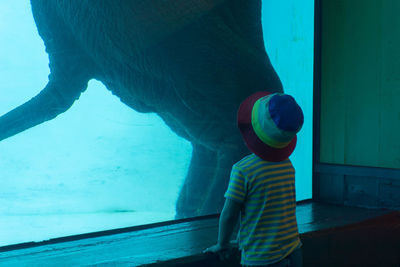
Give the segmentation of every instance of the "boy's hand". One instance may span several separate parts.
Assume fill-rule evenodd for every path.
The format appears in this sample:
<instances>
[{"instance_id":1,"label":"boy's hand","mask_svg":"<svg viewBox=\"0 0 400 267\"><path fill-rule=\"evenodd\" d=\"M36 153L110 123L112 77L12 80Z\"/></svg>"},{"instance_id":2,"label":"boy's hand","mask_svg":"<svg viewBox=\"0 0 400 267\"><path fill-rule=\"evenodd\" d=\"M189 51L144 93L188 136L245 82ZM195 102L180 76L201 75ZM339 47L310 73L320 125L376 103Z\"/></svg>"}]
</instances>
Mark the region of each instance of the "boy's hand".
<instances>
[{"instance_id":1,"label":"boy's hand","mask_svg":"<svg viewBox=\"0 0 400 267\"><path fill-rule=\"evenodd\" d=\"M230 246L221 247L220 244L215 244L217 245L214 245L204 250L203 253L218 253L228 249L229 247Z\"/></svg>"},{"instance_id":2,"label":"boy's hand","mask_svg":"<svg viewBox=\"0 0 400 267\"><path fill-rule=\"evenodd\" d=\"M230 246L228 245L223 247L218 244L216 244L204 250L203 253L214 253L218 255L219 260L223 261L227 260L230 256L231 255Z\"/></svg>"}]
</instances>

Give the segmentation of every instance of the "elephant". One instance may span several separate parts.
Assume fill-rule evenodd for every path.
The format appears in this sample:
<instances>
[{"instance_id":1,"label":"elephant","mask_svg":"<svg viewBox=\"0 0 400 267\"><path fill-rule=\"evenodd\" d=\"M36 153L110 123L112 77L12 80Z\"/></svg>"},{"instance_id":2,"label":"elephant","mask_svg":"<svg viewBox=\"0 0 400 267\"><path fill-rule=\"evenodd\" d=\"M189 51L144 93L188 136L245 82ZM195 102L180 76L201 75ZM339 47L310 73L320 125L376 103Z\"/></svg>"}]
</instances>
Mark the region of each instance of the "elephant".
<instances>
[{"instance_id":1,"label":"elephant","mask_svg":"<svg viewBox=\"0 0 400 267\"><path fill-rule=\"evenodd\" d=\"M283 92L282 84L268 57L264 43L261 19L261 0L50 0L31 0L32 13L40 36L43 40L49 59L50 72L47 85L33 98L0 117L0 141L49 120L68 110L86 89L89 81L94 78L99 81L125 104L136 111L144 113L156 113L172 131L192 144L192 154L188 171L176 203L176 218L184 218L221 212L232 165L249 153L237 128L236 113L241 101L251 94L258 91Z\"/></svg>"}]
</instances>

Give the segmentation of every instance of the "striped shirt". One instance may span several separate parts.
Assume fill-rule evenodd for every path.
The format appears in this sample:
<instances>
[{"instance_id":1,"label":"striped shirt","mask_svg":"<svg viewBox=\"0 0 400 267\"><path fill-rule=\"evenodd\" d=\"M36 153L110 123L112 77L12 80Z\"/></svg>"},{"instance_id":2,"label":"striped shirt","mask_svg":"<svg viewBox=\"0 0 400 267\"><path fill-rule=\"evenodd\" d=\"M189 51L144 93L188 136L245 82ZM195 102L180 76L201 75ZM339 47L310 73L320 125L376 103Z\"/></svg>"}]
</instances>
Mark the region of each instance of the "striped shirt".
<instances>
[{"instance_id":1,"label":"striped shirt","mask_svg":"<svg viewBox=\"0 0 400 267\"><path fill-rule=\"evenodd\" d=\"M241 265L265 265L277 262L289 255L292 251L301 246L297 225L296 214L295 177L295 171L289 159L281 162L268 162L263 160L254 154L245 157L233 166L228 188L225 197L243 204L240 221L239 245L242 251Z\"/></svg>"}]
</instances>

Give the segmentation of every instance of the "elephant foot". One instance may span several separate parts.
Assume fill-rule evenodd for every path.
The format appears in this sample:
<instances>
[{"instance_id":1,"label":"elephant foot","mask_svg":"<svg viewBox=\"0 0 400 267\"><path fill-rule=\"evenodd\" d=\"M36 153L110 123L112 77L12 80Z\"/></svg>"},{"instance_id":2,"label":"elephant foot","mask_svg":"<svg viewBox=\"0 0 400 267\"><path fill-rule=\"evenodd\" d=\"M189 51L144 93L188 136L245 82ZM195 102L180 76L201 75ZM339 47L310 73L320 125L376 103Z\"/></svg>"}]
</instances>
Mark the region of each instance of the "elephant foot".
<instances>
[{"instance_id":1,"label":"elephant foot","mask_svg":"<svg viewBox=\"0 0 400 267\"><path fill-rule=\"evenodd\" d=\"M200 213L205 215L208 214L213 214L220 213L224 205L225 201L224 195L227 189L229 182L231 170L233 165L240 160L246 155L250 153L247 148L241 147L238 149L233 149L221 150L218 155L218 163L215 176L206 197L204 200Z\"/></svg>"},{"instance_id":2,"label":"elephant foot","mask_svg":"<svg viewBox=\"0 0 400 267\"><path fill-rule=\"evenodd\" d=\"M214 178L217 165L217 152L209 149L201 145L193 144L192 156L187 176L180 192L176 205L176 219L180 219L202 215L200 210L205 200L208 189Z\"/></svg>"},{"instance_id":3,"label":"elephant foot","mask_svg":"<svg viewBox=\"0 0 400 267\"><path fill-rule=\"evenodd\" d=\"M213 151L199 145L193 145L193 151L192 158L188 174L179 196L176 206L176 219L220 213L224 204L224 194L227 188L230 176L232 165L249 153L247 149L243 149L243 147L230 149L223 148L219 151Z\"/></svg>"}]
</instances>

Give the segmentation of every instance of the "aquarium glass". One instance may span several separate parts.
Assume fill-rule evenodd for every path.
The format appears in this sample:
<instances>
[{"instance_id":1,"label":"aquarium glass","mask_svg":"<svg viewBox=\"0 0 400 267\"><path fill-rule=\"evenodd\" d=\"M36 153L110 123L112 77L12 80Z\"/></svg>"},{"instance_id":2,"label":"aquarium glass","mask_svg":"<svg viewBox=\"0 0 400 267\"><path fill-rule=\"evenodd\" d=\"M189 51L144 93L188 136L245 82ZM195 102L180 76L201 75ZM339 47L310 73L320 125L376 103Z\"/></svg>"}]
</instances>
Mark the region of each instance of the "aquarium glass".
<instances>
[{"instance_id":1,"label":"aquarium glass","mask_svg":"<svg viewBox=\"0 0 400 267\"><path fill-rule=\"evenodd\" d=\"M78 234L171 220L175 219L175 205L191 160L192 147L190 142L178 136L155 114L138 113L125 105L98 81L91 80L87 89L68 111L53 119L0 142L0 246ZM296 169L297 200L311 199L312 103L313 26L313 1L289 1L263 0L262 14L265 44L272 63L281 79L286 92L293 94L304 110L305 124L300 134L297 149L291 157ZM0 115L4 114L32 98L42 90L48 81L48 59L43 42L38 33L31 13L29 1L1 0L0 8Z\"/></svg>"}]
</instances>

